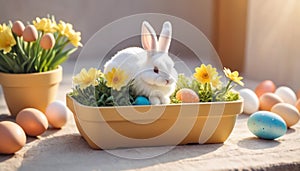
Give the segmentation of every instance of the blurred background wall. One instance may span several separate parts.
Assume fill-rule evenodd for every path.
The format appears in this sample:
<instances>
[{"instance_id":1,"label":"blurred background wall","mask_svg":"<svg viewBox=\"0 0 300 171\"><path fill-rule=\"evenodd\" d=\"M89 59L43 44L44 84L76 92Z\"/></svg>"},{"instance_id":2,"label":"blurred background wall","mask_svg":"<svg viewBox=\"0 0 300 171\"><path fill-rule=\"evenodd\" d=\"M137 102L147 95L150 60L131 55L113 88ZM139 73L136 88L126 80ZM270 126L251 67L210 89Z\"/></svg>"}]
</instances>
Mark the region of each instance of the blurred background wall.
<instances>
[{"instance_id":1,"label":"blurred background wall","mask_svg":"<svg viewBox=\"0 0 300 171\"><path fill-rule=\"evenodd\" d=\"M200 29L208 38L211 42L215 42L214 27L214 3L210 0L191 0L187 1L179 0L106 0L28 0L24 1L20 0L0 0L0 23L12 20L32 21L36 16L44 17L48 14L54 14L57 18L71 23L74 25L75 29L81 31L82 35L82 42L84 43L95 33L104 26L120 18L131 15L141 13L163 13L179 17L191 23Z\"/></svg>"},{"instance_id":2,"label":"blurred background wall","mask_svg":"<svg viewBox=\"0 0 300 171\"><path fill-rule=\"evenodd\" d=\"M249 0L248 6L247 31L245 61L245 73L247 78L259 80L270 79L280 85L286 85L290 86L296 90L300 89L300 66L299 68L300 60L300 0L266 0L262 1L258 0Z\"/></svg>"}]
</instances>

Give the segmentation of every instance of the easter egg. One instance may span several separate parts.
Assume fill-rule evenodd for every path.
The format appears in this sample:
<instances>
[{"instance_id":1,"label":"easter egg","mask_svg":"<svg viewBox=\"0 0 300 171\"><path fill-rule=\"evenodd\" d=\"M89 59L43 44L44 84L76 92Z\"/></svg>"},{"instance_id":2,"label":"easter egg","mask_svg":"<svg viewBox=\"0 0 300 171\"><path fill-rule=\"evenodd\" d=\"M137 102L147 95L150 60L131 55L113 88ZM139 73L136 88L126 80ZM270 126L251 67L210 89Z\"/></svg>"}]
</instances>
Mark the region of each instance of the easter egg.
<instances>
[{"instance_id":1,"label":"easter egg","mask_svg":"<svg viewBox=\"0 0 300 171\"><path fill-rule=\"evenodd\" d=\"M285 121L278 115L274 113L267 111L260 111L253 113L249 118L247 122L248 129L255 135L260 138L272 140L282 136L286 133L287 129L287 127Z\"/></svg>"},{"instance_id":2,"label":"easter egg","mask_svg":"<svg viewBox=\"0 0 300 171\"><path fill-rule=\"evenodd\" d=\"M290 127L294 125L299 121L300 117L300 115L298 109L294 106L290 104L286 103L278 103L272 107L271 112L275 113L282 117L283 119L286 123L287 127Z\"/></svg>"},{"instance_id":3,"label":"easter egg","mask_svg":"<svg viewBox=\"0 0 300 171\"><path fill-rule=\"evenodd\" d=\"M300 88L297 92L297 99L300 99Z\"/></svg>"},{"instance_id":4,"label":"easter egg","mask_svg":"<svg viewBox=\"0 0 300 171\"><path fill-rule=\"evenodd\" d=\"M275 94L279 96L285 103L290 103L288 104L294 105L296 103L297 99L295 92L290 88L285 86L280 86L282 87L277 88L275 92Z\"/></svg>"},{"instance_id":5,"label":"easter egg","mask_svg":"<svg viewBox=\"0 0 300 171\"><path fill-rule=\"evenodd\" d=\"M40 135L46 131L48 127L48 122L46 116L40 111L36 109L32 108L28 108L21 110L17 115L16 120L17 124L19 124L23 129L27 135L32 136L36 136Z\"/></svg>"},{"instance_id":6,"label":"easter egg","mask_svg":"<svg viewBox=\"0 0 300 171\"><path fill-rule=\"evenodd\" d=\"M68 112L67 108L63 102L61 101L55 101L51 103L47 106L45 113L46 116L50 125L55 128L60 128L66 124L68 116Z\"/></svg>"},{"instance_id":7,"label":"easter egg","mask_svg":"<svg viewBox=\"0 0 300 171\"><path fill-rule=\"evenodd\" d=\"M176 92L176 99L181 101L183 103L194 103L199 102L199 97L196 92L191 89L185 88L184 88L180 89L180 90Z\"/></svg>"},{"instance_id":8,"label":"easter egg","mask_svg":"<svg viewBox=\"0 0 300 171\"><path fill-rule=\"evenodd\" d=\"M273 81L269 80L266 80L262 82L256 87L255 92L258 97L259 97L263 94L269 92L274 93L276 89L276 86Z\"/></svg>"},{"instance_id":9,"label":"easter egg","mask_svg":"<svg viewBox=\"0 0 300 171\"><path fill-rule=\"evenodd\" d=\"M30 25L26 26L23 32L23 37L24 41L28 42L32 42L37 40L38 37L38 33L36 29L33 25Z\"/></svg>"},{"instance_id":10,"label":"easter egg","mask_svg":"<svg viewBox=\"0 0 300 171\"><path fill-rule=\"evenodd\" d=\"M20 35L21 37L25 28L24 24L20 21L15 21L13 24L12 29L13 33L14 33L18 36L20 37Z\"/></svg>"},{"instance_id":11,"label":"easter egg","mask_svg":"<svg viewBox=\"0 0 300 171\"><path fill-rule=\"evenodd\" d=\"M136 98L133 104L136 105L150 105L150 101L148 100L149 99L143 96L139 96L137 97Z\"/></svg>"},{"instance_id":12,"label":"easter egg","mask_svg":"<svg viewBox=\"0 0 300 171\"><path fill-rule=\"evenodd\" d=\"M300 99L298 99L295 105L299 112L300 112Z\"/></svg>"},{"instance_id":13,"label":"easter egg","mask_svg":"<svg viewBox=\"0 0 300 171\"><path fill-rule=\"evenodd\" d=\"M243 113L247 114L251 114L257 111L258 111L259 107L259 100L257 96L254 91L250 90L252 89L245 88L240 90L239 91L240 96L243 98Z\"/></svg>"},{"instance_id":14,"label":"easter egg","mask_svg":"<svg viewBox=\"0 0 300 171\"><path fill-rule=\"evenodd\" d=\"M55 39L52 33L47 33L43 35L40 41L40 45L43 49L48 50L54 47L55 43Z\"/></svg>"},{"instance_id":15,"label":"easter egg","mask_svg":"<svg viewBox=\"0 0 300 171\"><path fill-rule=\"evenodd\" d=\"M0 153L5 154L12 154L19 150L25 145L26 141L26 136L23 130L20 126L13 122L9 121L1 121L0 124Z\"/></svg>"},{"instance_id":16,"label":"easter egg","mask_svg":"<svg viewBox=\"0 0 300 171\"><path fill-rule=\"evenodd\" d=\"M266 93L259 97L260 104L260 108L261 110L265 110L270 111L273 106L278 103L282 103L283 101L279 96L273 93Z\"/></svg>"}]
</instances>

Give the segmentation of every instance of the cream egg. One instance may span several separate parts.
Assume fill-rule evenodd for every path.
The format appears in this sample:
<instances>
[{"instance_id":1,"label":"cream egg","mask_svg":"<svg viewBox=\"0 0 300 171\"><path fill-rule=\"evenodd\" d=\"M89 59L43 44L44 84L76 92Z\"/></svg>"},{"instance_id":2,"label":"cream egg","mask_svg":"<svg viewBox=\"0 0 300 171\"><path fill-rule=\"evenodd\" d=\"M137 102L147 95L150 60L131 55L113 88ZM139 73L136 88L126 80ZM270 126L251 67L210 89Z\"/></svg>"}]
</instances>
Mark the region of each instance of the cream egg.
<instances>
[{"instance_id":1,"label":"cream egg","mask_svg":"<svg viewBox=\"0 0 300 171\"><path fill-rule=\"evenodd\" d=\"M68 112L67 108L63 102L61 101L55 101L53 102L47 106L45 114L47 118L50 125L55 128L60 128L66 124L68 116Z\"/></svg>"},{"instance_id":2,"label":"cream egg","mask_svg":"<svg viewBox=\"0 0 300 171\"><path fill-rule=\"evenodd\" d=\"M0 124L0 138L1 136L0 145L0 153L5 154L12 154L16 152L22 148L25 145L26 141L26 136L23 130L20 126L13 122L9 121L1 121Z\"/></svg>"},{"instance_id":3,"label":"cream egg","mask_svg":"<svg viewBox=\"0 0 300 171\"><path fill-rule=\"evenodd\" d=\"M16 121L23 129L27 135L32 136L36 136L40 135L46 131L48 127L48 122L46 116L40 111L36 109L32 108L27 108L22 110L17 114Z\"/></svg>"},{"instance_id":4,"label":"cream egg","mask_svg":"<svg viewBox=\"0 0 300 171\"><path fill-rule=\"evenodd\" d=\"M271 112L275 113L282 117L286 123L287 127L290 127L294 125L299 121L300 117L300 115L298 109L294 106L290 104L286 103L278 103L272 107Z\"/></svg>"},{"instance_id":5,"label":"cream egg","mask_svg":"<svg viewBox=\"0 0 300 171\"><path fill-rule=\"evenodd\" d=\"M279 96L273 93L265 93L259 98L260 104L260 109L263 110L270 111L273 106L278 103L282 103L283 101Z\"/></svg>"},{"instance_id":6,"label":"cream egg","mask_svg":"<svg viewBox=\"0 0 300 171\"><path fill-rule=\"evenodd\" d=\"M252 89L245 88L240 90L239 91L240 96L243 98L243 113L247 114L251 114L257 111L258 111L259 107L259 100L257 96L254 91L250 90Z\"/></svg>"},{"instance_id":7,"label":"cream egg","mask_svg":"<svg viewBox=\"0 0 300 171\"><path fill-rule=\"evenodd\" d=\"M277 88L275 92L275 94L279 96L285 103L288 103L292 105L296 105L295 104L297 100L297 98L295 93L291 88L284 86L280 86L282 87Z\"/></svg>"}]
</instances>

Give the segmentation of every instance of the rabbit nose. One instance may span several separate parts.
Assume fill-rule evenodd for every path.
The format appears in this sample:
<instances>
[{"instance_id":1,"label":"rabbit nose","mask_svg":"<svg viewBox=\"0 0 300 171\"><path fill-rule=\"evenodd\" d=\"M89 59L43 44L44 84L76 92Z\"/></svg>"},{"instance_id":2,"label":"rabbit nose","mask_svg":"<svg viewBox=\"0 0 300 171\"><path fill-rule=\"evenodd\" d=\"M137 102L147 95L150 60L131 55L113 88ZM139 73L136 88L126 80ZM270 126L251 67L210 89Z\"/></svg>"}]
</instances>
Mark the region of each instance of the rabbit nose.
<instances>
[{"instance_id":1,"label":"rabbit nose","mask_svg":"<svg viewBox=\"0 0 300 171\"><path fill-rule=\"evenodd\" d=\"M170 81L168 80L166 80L166 84L169 84Z\"/></svg>"}]
</instances>

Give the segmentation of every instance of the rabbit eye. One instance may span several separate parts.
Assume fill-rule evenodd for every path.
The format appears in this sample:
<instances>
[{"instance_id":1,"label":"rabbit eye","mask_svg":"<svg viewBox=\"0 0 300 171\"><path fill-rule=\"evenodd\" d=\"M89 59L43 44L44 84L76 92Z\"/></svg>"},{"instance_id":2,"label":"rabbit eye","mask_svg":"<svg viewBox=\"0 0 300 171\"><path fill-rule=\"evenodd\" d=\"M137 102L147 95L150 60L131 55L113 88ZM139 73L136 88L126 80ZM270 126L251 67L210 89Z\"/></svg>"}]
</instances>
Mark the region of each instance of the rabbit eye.
<instances>
[{"instance_id":1,"label":"rabbit eye","mask_svg":"<svg viewBox=\"0 0 300 171\"><path fill-rule=\"evenodd\" d=\"M155 66L153 70L155 73L159 73L159 69Z\"/></svg>"}]
</instances>

